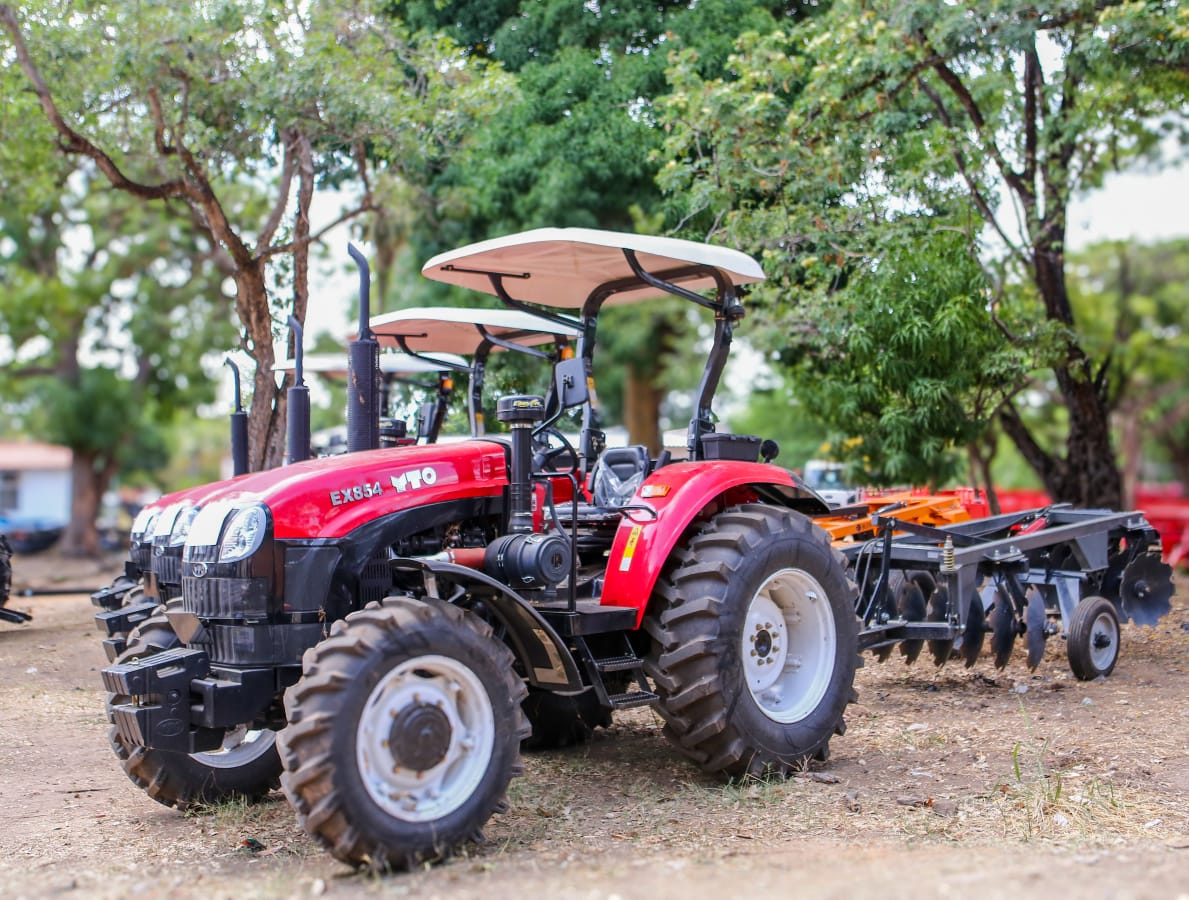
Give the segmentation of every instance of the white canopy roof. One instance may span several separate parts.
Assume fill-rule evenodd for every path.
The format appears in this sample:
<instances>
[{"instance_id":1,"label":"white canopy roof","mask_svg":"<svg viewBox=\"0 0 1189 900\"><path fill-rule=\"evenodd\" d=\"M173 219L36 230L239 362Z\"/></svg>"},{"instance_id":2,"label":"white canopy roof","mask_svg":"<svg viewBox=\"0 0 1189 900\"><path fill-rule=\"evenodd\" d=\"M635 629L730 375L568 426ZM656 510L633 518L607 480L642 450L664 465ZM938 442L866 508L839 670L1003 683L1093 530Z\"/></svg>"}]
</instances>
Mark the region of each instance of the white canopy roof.
<instances>
[{"instance_id":1,"label":"white canopy roof","mask_svg":"<svg viewBox=\"0 0 1189 900\"><path fill-rule=\"evenodd\" d=\"M463 358L452 353L435 353L434 357L443 361L443 365L436 365L431 361L414 357L404 353L382 352L379 356L379 365L381 373L396 375L409 375L445 371L467 367L468 363ZM303 357L303 373L315 373L334 376L346 376L348 365L346 351L341 354L308 354ZM295 360L289 359L275 363L273 370L277 372L293 372L295 368Z\"/></svg>"},{"instance_id":2,"label":"white canopy roof","mask_svg":"<svg viewBox=\"0 0 1189 900\"><path fill-rule=\"evenodd\" d=\"M384 314L371 319L370 324L382 346L395 346L395 336L404 336L409 349L418 352L431 352L442 356L442 351L470 355L475 353L483 339L476 325L481 325L493 336L524 346L533 346L552 342L556 334L569 338L577 335L576 329L556 324L530 314L515 310L444 307L415 307Z\"/></svg>"},{"instance_id":3,"label":"white canopy roof","mask_svg":"<svg viewBox=\"0 0 1189 900\"><path fill-rule=\"evenodd\" d=\"M643 269L654 276L681 266L698 265L717 268L736 285L763 280L765 276L755 259L737 250L685 240L578 228L542 228L469 245L434 257L422 267L424 277L492 294L496 293L486 273L504 273L504 288L513 299L539 304L567 308L580 308L589 294L599 286L613 280L634 277L622 250L634 250ZM649 285L636 290L615 295L606 302L616 304L664 296L665 292ZM700 291L715 286L709 277L680 281L682 287Z\"/></svg>"}]
</instances>

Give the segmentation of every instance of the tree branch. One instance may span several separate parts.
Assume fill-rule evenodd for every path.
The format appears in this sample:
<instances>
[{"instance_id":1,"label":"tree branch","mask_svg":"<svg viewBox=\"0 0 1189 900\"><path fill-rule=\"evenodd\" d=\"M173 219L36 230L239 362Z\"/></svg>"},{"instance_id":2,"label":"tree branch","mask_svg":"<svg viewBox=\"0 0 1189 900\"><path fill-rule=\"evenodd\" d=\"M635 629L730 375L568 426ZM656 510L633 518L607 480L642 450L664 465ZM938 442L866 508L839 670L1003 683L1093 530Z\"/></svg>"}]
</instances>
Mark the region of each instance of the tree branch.
<instances>
[{"instance_id":1,"label":"tree branch","mask_svg":"<svg viewBox=\"0 0 1189 900\"><path fill-rule=\"evenodd\" d=\"M292 129L286 129L280 134L284 145L282 169L277 199L257 239L255 253L260 255L271 243L287 208L294 172L296 168L296 155L294 147L299 135Z\"/></svg>"},{"instance_id":2,"label":"tree branch","mask_svg":"<svg viewBox=\"0 0 1189 900\"><path fill-rule=\"evenodd\" d=\"M964 156L958 148L955 140L951 153L974 201L984 219L991 225L1010 252L1020 260L1026 262L1025 256L1007 235L998 220L987 199L973 179L967 168ZM941 96L922 78L917 78L921 88L934 104L943 123L951 132L955 131L952 120Z\"/></svg>"},{"instance_id":3,"label":"tree branch","mask_svg":"<svg viewBox=\"0 0 1189 900\"><path fill-rule=\"evenodd\" d=\"M329 231L363 213L372 211L376 208L371 202L364 202L353 209L343 213L332 222L303 240L295 240L284 244L271 247L263 251L260 255L262 259L268 259L274 256L292 251L298 244L305 243L317 242Z\"/></svg>"},{"instance_id":4,"label":"tree branch","mask_svg":"<svg viewBox=\"0 0 1189 900\"><path fill-rule=\"evenodd\" d=\"M175 196L186 196L191 192L183 179L175 179L158 184L147 184L134 181L126 176L111 157L70 126L62 116L44 79L29 52L15 14L8 4L0 2L0 22L12 39L19 66L29 80L47 118L59 135L59 146L64 152L89 157L116 188L145 199L162 199Z\"/></svg>"}]
</instances>

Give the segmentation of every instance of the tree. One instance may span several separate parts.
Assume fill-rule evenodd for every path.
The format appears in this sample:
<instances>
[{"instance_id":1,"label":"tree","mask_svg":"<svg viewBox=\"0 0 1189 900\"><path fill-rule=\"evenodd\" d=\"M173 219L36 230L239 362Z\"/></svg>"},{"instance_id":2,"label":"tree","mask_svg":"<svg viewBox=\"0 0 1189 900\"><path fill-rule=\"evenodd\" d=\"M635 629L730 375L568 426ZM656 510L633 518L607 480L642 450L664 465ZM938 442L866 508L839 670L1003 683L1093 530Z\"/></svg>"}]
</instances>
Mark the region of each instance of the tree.
<instances>
[{"instance_id":1,"label":"tree","mask_svg":"<svg viewBox=\"0 0 1189 900\"><path fill-rule=\"evenodd\" d=\"M1189 486L1189 388L1183 375L1189 367L1189 241L1182 238L1144 246L1113 242L1092 246L1071 257L1071 300L1089 346L1098 355L1111 354L1116 373L1113 411L1119 434L1127 505L1134 502L1136 486L1142 476L1153 477L1153 470L1143 471L1145 461L1162 462L1183 487Z\"/></svg>"},{"instance_id":2,"label":"tree","mask_svg":"<svg viewBox=\"0 0 1189 900\"><path fill-rule=\"evenodd\" d=\"M455 142L476 109L486 111L502 90L500 78L483 78L484 65L460 58L449 45L432 40L416 43L392 22L377 20L368 3L324 5L232 0L179 6L94 3L63 17L52 3L0 4L0 22L11 43L0 51L17 64L61 152L85 162L117 189L144 202L164 202L207 232L236 288L236 310L243 328L242 342L257 364L248 426L253 469L277 463L283 450L284 396L273 380L274 308L282 305L303 322L308 302L308 246L321 235L310 233L309 210L317 180L357 180L362 194L333 225L372 209L370 182L378 157L412 173L443 143ZM292 300L270 297L270 266L283 257L291 259ZM29 110L29 95L4 94L5 120ZM274 183L268 205L258 200L267 183ZM23 138L44 137L40 121Z\"/></svg>"},{"instance_id":3,"label":"tree","mask_svg":"<svg viewBox=\"0 0 1189 900\"><path fill-rule=\"evenodd\" d=\"M406 0L391 7L414 26L443 29L474 57L490 58L516 74L519 96L464 142L431 185L424 219L400 237L411 241L417 260L454 246L528 228L548 226L585 227L663 234L667 224L656 178L662 136L653 113L653 100L665 92L665 55L674 46L699 47L699 70L711 75L720 73L736 36L748 28L772 28L790 4L744 0L691 4L678 0L644 3L622 2L577 3L572 0L547 0L542 3ZM627 423L631 441L660 451L660 416L667 385L691 350L679 337L687 330L682 303L661 314L652 306L646 315L610 311L599 332L600 356L600 396L610 417Z\"/></svg>"},{"instance_id":4,"label":"tree","mask_svg":"<svg viewBox=\"0 0 1189 900\"><path fill-rule=\"evenodd\" d=\"M205 239L161 208L143 207L116 193L95 191L76 179L62 186L57 202L28 211L8 202L0 210L0 331L7 336L9 361L0 377L0 391L8 424L72 449L72 512L61 543L66 554L97 555L99 548L96 520L102 498L117 471L147 470L160 465L166 455L162 430L179 411L213 399L213 386L202 369L201 358L211 347L226 347L233 337L232 299L221 292L222 274Z\"/></svg>"},{"instance_id":5,"label":"tree","mask_svg":"<svg viewBox=\"0 0 1189 900\"><path fill-rule=\"evenodd\" d=\"M1006 395L997 419L1055 497L1088 505L1119 505L1122 497L1109 420L1113 360L1086 352L1066 283L1065 243L1067 207L1074 192L1094 187L1108 168L1155 154L1164 118L1180 111L1189 72L1189 16L1174 3L1070 1L1043 10L1021 0L956 4L835 1L827 12L791 30L746 36L732 62L733 79L706 80L697 74L690 53L677 58L671 73L675 88L660 117L669 131L665 185L682 193L687 216L739 244L762 250L772 283L759 294L779 312L782 292L797 291L795 326L811 337L826 314L829 296L848 287L851 274L930 225L964 230L993 274L997 326L1013 345L1048 370L1068 419L1062 447L1045 446Z\"/></svg>"}]
</instances>

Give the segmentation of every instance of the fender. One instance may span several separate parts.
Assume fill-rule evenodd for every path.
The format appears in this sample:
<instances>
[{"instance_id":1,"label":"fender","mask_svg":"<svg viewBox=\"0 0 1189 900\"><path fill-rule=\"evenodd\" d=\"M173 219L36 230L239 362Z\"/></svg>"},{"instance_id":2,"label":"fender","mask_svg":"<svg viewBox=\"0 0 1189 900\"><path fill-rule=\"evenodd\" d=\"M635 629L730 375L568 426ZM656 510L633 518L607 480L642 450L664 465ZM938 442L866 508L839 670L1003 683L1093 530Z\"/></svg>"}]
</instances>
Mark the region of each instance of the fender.
<instances>
[{"instance_id":1,"label":"fender","mask_svg":"<svg viewBox=\"0 0 1189 900\"><path fill-rule=\"evenodd\" d=\"M477 589L485 605L506 629L509 643L532 685L561 693L578 693L586 688L571 652L554 629L528 602L504 585L482 572L451 563L407 558L401 558L390 561L393 569L422 572L428 594L444 599L433 580L440 577L467 589Z\"/></svg>"},{"instance_id":2,"label":"fender","mask_svg":"<svg viewBox=\"0 0 1189 900\"><path fill-rule=\"evenodd\" d=\"M625 511L611 547L601 601L603 605L625 606L637 609L636 628L640 626L657 579L681 537L710 504L721 498L725 505L760 501L784 506L807 515L828 512L828 506L788 470L771 464L721 460L670 464L654 472L645 479Z\"/></svg>"}]
</instances>

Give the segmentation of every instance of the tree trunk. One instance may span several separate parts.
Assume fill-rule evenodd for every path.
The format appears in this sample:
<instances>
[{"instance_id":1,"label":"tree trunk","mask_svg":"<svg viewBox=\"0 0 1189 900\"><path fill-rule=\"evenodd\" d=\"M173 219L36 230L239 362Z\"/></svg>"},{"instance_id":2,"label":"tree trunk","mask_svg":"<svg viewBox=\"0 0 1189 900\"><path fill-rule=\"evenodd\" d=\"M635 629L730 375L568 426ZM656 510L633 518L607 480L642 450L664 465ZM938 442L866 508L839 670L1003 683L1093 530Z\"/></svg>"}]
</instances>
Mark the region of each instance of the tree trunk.
<instances>
[{"instance_id":1,"label":"tree trunk","mask_svg":"<svg viewBox=\"0 0 1189 900\"><path fill-rule=\"evenodd\" d=\"M630 444L641 444L647 447L650 454L657 455L664 445L659 425L660 409L663 393L654 383L651 373L641 373L635 366L628 366L624 386L624 417L628 432L628 439Z\"/></svg>"},{"instance_id":2,"label":"tree trunk","mask_svg":"<svg viewBox=\"0 0 1189 900\"><path fill-rule=\"evenodd\" d=\"M256 365L253 381L253 393L248 413L249 470L259 471L280 465L284 451L284 420L286 408L284 393L277 388L273 368L275 361L269 300L264 277L264 260L256 259L251 267L240 267L236 274L236 306L239 317L244 326L247 348Z\"/></svg>"},{"instance_id":3,"label":"tree trunk","mask_svg":"<svg viewBox=\"0 0 1189 900\"><path fill-rule=\"evenodd\" d=\"M74 450L71 467L72 485L71 517L64 530L61 543L62 555L76 557L100 557L99 535L96 524L103 494L110 483L111 466L98 467L96 456Z\"/></svg>"},{"instance_id":4,"label":"tree trunk","mask_svg":"<svg viewBox=\"0 0 1189 900\"><path fill-rule=\"evenodd\" d=\"M1071 334L1066 343L1066 359L1054 368L1057 385L1068 412L1069 421L1064 458L1058 457L1040 447L1010 404L1001 409L1000 418L1006 431L1026 460L1038 474L1053 500L1090 508L1120 508L1123 500L1122 482L1114 449L1111 443L1110 414L1102 371L1096 377L1084 351ZM1042 299L1048 320L1063 325L1072 331L1074 324L1065 278L1062 227L1051 226L1051 237L1038 241L1034 253L1034 280ZM1059 226L1063 218L1055 213Z\"/></svg>"}]
</instances>

